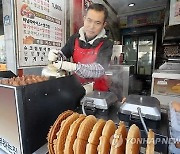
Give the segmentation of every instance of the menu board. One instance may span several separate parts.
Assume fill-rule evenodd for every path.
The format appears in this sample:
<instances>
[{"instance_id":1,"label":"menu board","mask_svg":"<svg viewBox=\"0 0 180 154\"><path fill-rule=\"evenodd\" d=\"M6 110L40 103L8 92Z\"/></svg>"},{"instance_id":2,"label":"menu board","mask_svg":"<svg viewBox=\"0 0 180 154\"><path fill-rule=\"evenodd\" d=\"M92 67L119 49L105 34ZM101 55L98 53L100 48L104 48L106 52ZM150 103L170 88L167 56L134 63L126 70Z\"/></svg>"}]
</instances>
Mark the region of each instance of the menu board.
<instances>
[{"instance_id":1,"label":"menu board","mask_svg":"<svg viewBox=\"0 0 180 154\"><path fill-rule=\"evenodd\" d=\"M65 14L66 10L66 0L18 0L16 6L17 4L17 30L18 50L18 54L17 52L18 60L17 58L19 68L28 67L38 66L42 66L47 65L48 61L47 56L48 58L48 53L51 49L55 49L60 50L63 46L65 42L65 24L66 18Z\"/></svg>"}]
</instances>

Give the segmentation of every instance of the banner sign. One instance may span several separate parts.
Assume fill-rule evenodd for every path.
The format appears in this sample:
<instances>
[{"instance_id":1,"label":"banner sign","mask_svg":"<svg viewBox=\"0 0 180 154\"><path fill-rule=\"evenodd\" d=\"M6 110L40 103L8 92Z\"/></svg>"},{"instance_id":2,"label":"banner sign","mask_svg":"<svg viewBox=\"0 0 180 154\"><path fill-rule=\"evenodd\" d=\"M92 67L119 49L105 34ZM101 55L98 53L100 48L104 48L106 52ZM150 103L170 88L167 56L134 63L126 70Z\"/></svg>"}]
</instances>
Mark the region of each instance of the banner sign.
<instances>
[{"instance_id":1,"label":"banner sign","mask_svg":"<svg viewBox=\"0 0 180 154\"><path fill-rule=\"evenodd\" d=\"M164 10L160 10L160 11L149 12L140 14L125 16L127 17L121 17L120 20L120 28L124 28L135 27L144 26L158 24L162 24L164 21L164 17L165 13Z\"/></svg>"}]
</instances>

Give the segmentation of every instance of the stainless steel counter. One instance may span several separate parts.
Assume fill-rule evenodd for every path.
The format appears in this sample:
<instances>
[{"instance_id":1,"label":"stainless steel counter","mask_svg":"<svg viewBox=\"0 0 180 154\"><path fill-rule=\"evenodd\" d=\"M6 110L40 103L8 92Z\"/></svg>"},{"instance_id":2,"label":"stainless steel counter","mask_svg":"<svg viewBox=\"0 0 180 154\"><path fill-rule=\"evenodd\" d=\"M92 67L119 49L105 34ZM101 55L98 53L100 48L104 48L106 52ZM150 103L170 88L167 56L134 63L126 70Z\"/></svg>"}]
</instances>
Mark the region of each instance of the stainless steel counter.
<instances>
[{"instance_id":1,"label":"stainless steel counter","mask_svg":"<svg viewBox=\"0 0 180 154\"><path fill-rule=\"evenodd\" d=\"M109 71L113 73L112 74L111 79L112 83L110 87L110 91L114 92L118 97L121 101L122 97L127 97L129 93L130 83L131 79L131 75L132 77L134 73L134 66L132 65L112 65L109 67Z\"/></svg>"},{"instance_id":2,"label":"stainless steel counter","mask_svg":"<svg viewBox=\"0 0 180 154\"><path fill-rule=\"evenodd\" d=\"M174 79L178 79L179 81L180 77L180 70L155 70L152 75L153 78L161 78Z\"/></svg>"}]
</instances>

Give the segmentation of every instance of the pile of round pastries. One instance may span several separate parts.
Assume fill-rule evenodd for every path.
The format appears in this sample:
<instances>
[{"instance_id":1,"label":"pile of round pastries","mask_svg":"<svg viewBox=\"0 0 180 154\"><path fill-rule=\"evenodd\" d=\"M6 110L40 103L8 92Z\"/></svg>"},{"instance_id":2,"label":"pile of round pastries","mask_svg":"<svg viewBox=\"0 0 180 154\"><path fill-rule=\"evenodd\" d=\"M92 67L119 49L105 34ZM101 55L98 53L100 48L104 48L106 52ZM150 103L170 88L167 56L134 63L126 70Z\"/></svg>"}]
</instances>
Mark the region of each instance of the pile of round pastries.
<instances>
[{"instance_id":1,"label":"pile of round pastries","mask_svg":"<svg viewBox=\"0 0 180 154\"><path fill-rule=\"evenodd\" d=\"M86 116L82 114L79 114L70 110L69 110L60 114L54 123L51 127L49 131L47 139L48 141L48 148L49 154L139 154L140 150L140 142L134 142L141 138L140 129L134 124L129 128L128 132L125 125L123 122L120 122L118 127L116 127L115 123L111 120L106 121L102 119L97 119L92 115ZM148 134L148 138L150 142L147 142L146 154L154 154L154 133L151 129Z\"/></svg>"},{"instance_id":2,"label":"pile of round pastries","mask_svg":"<svg viewBox=\"0 0 180 154\"><path fill-rule=\"evenodd\" d=\"M25 75L21 77L15 77L7 79L4 79L0 80L0 84L8 85L13 86L22 86L30 84L44 81L48 80L48 78L44 76L36 75Z\"/></svg>"}]
</instances>

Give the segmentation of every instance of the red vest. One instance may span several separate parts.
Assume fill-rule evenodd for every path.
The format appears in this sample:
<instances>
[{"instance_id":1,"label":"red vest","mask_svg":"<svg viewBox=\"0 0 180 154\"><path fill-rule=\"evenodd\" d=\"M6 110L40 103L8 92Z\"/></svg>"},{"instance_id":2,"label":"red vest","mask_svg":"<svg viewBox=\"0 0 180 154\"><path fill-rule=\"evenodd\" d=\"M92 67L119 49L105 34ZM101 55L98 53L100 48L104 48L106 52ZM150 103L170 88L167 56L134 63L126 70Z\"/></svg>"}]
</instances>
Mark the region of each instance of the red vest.
<instances>
[{"instance_id":1,"label":"red vest","mask_svg":"<svg viewBox=\"0 0 180 154\"><path fill-rule=\"evenodd\" d=\"M98 46L94 48L87 49L81 48L79 44L79 40L77 38L75 41L75 44L73 56L73 61L76 63L80 62L80 63L84 64L88 64L92 63L96 61L99 50L103 43L104 42L100 42ZM107 91L108 89L108 83L107 76L103 75L105 76L99 77L101 78L92 79L88 79L82 78L78 76L79 80L82 82L80 83L94 82L92 81L96 82L94 84L94 89L96 90L103 91Z\"/></svg>"}]
</instances>

